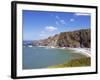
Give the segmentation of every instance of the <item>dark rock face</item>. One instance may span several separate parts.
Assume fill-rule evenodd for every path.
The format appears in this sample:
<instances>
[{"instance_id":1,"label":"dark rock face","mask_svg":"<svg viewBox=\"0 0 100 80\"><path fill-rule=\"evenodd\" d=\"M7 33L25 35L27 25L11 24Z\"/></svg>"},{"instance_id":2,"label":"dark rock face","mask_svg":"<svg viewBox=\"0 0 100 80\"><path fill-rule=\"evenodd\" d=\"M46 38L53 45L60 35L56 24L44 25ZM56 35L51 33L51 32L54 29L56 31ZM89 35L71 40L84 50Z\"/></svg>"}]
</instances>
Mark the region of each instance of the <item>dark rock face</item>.
<instances>
[{"instance_id":1,"label":"dark rock face","mask_svg":"<svg viewBox=\"0 0 100 80\"><path fill-rule=\"evenodd\" d=\"M48 37L47 39L40 40L38 41L38 45L44 46L48 46L61 47L73 47L73 48L77 47L81 47L84 48L82 47L90 48L91 44L90 46L91 40L91 33L90 29L83 29L79 30L70 32L61 32L60 34L56 34L56 35L52 37Z\"/></svg>"},{"instance_id":2,"label":"dark rock face","mask_svg":"<svg viewBox=\"0 0 100 80\"><path fill-rule=\"evenodd\" d=\"M79 43L80 38L78 37L80 37L78 32L63 32L65 33L61 33L59 37L58 42L57 41L58 46L65 47L80 47L80 41Z\"/></svg>"},{"instance_id":3,"label":"dark rock face","mask_svg":"<svg viewBox=\"0 0 100 80\"><path fill-rule=\"evenodd\" d=\"M90 49L91 45L90 46L91 42L91 33L89 28L88 30L84 31L85 30L81 30L80 35L80 41L81 47L89 47Z\"/></svg>"},{"instance_id":4,"label":"dark rock face","mask_svg":"<svg viewBox=\"0 0 100 80\"><path fill-rule=\"evenodd\" d=\"M83 29L85 30L81 30L70 32L66 32L60 33L59 38L57 42L58 46L65 47L85 47L90 48L91 38L91 34L90 29Z\"/></svg>"}]
</instances>

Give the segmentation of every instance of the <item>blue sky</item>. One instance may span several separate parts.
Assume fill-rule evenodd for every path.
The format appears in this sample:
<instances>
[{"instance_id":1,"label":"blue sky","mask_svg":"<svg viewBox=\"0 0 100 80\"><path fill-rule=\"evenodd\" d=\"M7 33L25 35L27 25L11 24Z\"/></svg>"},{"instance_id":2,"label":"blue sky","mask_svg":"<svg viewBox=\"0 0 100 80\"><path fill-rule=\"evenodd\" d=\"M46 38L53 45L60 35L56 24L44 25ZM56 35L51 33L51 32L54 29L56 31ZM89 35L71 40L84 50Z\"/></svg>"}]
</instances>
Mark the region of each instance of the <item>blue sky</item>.
<instances>
[{"instance_id":1,"label":"blue sky","mask_svg":"<svg viewBox=\"0 0 100 80\"><path fill-rule=\"evenodd\" d=\"M91 27L91 15L88 13L83 13L67 12L56 12L40 11L35 11L27 10L23 10L23 40L37 40L46 38L50 36L52 36L61 32L65 32L77 30L82 29L86 29Z\"/></svg>"}]
</instances>

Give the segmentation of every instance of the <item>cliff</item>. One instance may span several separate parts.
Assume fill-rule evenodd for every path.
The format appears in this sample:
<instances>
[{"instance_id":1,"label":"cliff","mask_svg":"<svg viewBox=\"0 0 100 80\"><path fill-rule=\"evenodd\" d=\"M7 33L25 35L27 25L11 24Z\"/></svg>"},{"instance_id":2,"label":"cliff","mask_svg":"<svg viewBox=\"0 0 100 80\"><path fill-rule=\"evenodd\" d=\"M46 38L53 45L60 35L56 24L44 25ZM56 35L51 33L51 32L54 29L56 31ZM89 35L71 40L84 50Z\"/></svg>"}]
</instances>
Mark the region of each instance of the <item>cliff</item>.
<instances>
[{"instance_id":1,"label":"cliff","mask_svg":"<svg viewBox=\"0 0 100 80\"><path fill-rule=\"evenodd\" d=\"M48 37L47 39L39 40L37 44L38 45L43 46L47 46L62 47L80 47L84 48L82 47L89 48L90 48L91 44L90 46L91 40L91 33L90 29L80 29L82 30L78 30L69 32L62 32L59 34L54 35L56 36Z\"/></svg>"}]
</instances>

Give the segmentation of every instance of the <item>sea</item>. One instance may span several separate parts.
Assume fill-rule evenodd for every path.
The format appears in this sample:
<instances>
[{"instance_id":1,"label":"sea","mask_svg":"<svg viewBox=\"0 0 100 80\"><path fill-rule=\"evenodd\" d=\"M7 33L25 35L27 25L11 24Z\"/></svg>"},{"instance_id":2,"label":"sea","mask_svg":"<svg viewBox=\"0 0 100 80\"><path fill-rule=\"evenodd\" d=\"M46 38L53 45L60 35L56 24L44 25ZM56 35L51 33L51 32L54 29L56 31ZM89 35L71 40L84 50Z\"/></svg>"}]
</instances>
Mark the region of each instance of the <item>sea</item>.
<instances>
[{"instance_id":1,"label":"sea","mask_svg":"<svg viewBox=\"0 0 100 80\"><path fill-rule=\"evenodd\" d=\"M66 49L54 48L43 47L35 46L23 46L22 59L23 59L22 62L23 64L22 65L23 69L33 69L48 68L50 66L61 64L70 60L79 58L84 57L86 56L79 53L75 53L74 51Z\"/></svg>"}]
</instances>

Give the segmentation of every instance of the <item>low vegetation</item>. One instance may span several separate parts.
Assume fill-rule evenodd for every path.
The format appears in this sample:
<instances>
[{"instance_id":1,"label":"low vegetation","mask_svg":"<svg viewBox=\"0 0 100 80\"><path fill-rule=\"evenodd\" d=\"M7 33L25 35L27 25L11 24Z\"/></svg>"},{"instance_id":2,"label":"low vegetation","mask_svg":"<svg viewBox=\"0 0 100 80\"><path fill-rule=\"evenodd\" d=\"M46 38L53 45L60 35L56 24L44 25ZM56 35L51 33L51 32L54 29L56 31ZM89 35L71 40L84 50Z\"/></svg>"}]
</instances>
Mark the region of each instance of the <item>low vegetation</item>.
<instances>
[{"instance_id":1,"label":"low vegetation","mask_svg":"<svg viewBox=\"0 0 100 80\"><path fill-rule=\"evenodd\" d=\"M50 68L58 68L71 67L79 67L90 66L91 64L91 58L89 57L83 57L85 58L75 59L71 60L62 64L51 66L47 67Z\"/></svg>"}]
</instances>

